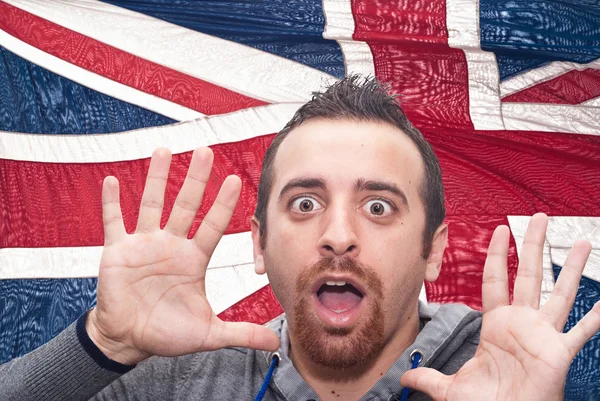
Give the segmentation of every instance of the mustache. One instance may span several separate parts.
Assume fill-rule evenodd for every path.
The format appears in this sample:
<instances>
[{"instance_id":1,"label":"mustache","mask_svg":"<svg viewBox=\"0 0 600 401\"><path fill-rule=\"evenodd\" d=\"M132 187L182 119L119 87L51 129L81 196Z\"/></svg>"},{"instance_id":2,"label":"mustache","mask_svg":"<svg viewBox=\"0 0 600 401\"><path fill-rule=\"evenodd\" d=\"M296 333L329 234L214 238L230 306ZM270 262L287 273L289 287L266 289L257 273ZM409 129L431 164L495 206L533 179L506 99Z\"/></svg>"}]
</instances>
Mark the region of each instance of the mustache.
<instances>
[{"instance_id":1,"label":"mustache","mask_svg":"<svg viewBox=\"0 0 600 401\"><path fill-rule=\"evenodd\" d=\"M302 273L300 274L296 284L296 289L298 292L310 287L319 276L329 273L344 273L349 274L359 279L371 291L377 296L382 297L382 290L383 286L382 281L379 276L373 268L367 265L361 263L355 259L350 257L335 258L331 257L323 257L320 260L304 269Z\"/></svg>"}]
</instances>

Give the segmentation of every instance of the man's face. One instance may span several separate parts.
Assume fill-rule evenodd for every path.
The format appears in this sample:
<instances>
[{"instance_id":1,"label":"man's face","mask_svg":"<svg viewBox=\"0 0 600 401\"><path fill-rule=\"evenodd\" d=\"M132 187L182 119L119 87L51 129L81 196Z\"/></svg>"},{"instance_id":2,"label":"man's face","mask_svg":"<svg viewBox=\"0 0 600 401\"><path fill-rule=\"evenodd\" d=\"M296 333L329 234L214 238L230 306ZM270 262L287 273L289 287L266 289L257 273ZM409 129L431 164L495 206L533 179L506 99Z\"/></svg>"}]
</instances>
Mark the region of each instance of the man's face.
<instances>
[{"instance_id":1,"label":"man's face","mask_svg":"<svg viewBox=\"0 0 600 401\"><path fill-rule=\"evenodd\" d=\"M416 319L416 301L426 273L426 260L422 258L422 235L425 225L424 207L419 196L419 190L423 177L423 163L416 147L398 128L383 123L324 120L311 120L294 129L280 146L274 162L274 179L267 210L267 235L265 248L261 250L270 283L288 318L292 347L301 347L303 352L319 365L336 368L349 368L377 356L385 346L393 341L400 328L410 318ZM254 231L255 253L257 249L258 234Z\"/></svg>"}]
</instances>

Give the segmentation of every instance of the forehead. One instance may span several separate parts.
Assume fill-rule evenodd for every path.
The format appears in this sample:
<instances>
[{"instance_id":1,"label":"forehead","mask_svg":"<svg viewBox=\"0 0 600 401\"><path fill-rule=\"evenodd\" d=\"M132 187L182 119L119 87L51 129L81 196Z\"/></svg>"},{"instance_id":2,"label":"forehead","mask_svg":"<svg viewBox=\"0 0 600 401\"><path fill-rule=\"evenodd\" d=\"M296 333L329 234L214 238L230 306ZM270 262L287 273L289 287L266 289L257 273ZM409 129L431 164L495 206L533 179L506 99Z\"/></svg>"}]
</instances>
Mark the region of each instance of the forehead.
<instances>
[{"instance_id":1,"label":"forehead","mask_svg":"<svg viewBox=\"0 0 600 401\"><path fill-rule=\"evenodd\" d=\"M415 197L423 174L423 162L416 146L409 137L398 128L386 123L343 120L329 120L322 119L308 121L292 130L280 146L274 161L274 190L280 189L287 181L300 177L319 177L325 180L329 185L354 183L357 178L371 180L385 180L402 186L407 192L415 192Z\"/></svg>"}]
</instances>

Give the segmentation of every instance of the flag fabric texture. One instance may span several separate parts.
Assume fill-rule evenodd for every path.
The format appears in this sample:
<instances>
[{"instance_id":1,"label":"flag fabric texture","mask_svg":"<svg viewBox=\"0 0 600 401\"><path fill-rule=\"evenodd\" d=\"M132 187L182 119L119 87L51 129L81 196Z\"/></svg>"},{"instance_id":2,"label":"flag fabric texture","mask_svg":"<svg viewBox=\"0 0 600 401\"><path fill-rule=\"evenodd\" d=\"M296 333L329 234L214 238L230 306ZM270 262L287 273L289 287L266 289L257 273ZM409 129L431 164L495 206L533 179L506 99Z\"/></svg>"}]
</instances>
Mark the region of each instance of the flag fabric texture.
<instances>
[{"instance_id":1,"label":"flag fabric texture","mask_svg":"<svg viewBox=\"0 0 600 401\"><path fill-rule=\"evenodd\" d=\"M573 325L600 297L600 33L600 4L582 0L434 0L423 2L404 0L262 0L244 1L76 0L0 0L0 309L0 364L28 352L52 338L94 303L99 260L102 251L101 182L109 174L120 178L125 227L133 230L152 149L167 146L174 152L163 223L184 180L192 149L205 144L213 148L215 164L203 206L192 229L194 233L227 174L238 174L244 185L235 215L209 266L206 285L210 302L223 319L265 323L282 312L264 276L254 275L249 224L254 210L262 158L271 140L312 93L350 73L373 74L399 94L403 110L433 146L442 164L450 238L439 280L426 284L421 297L429 302L461 302L480 309L482 268L492 231L500 224L509 224L512 234L509 256L509 279L513 283L528 215L541 211L551 216L545 250L542 303L547 298L573 241L580 238L591 240L593 248L567 328ZM600 395L600 335L596 335L573 362L566 389L566 400L587 400Z\"/></svg>"}]
</instances>

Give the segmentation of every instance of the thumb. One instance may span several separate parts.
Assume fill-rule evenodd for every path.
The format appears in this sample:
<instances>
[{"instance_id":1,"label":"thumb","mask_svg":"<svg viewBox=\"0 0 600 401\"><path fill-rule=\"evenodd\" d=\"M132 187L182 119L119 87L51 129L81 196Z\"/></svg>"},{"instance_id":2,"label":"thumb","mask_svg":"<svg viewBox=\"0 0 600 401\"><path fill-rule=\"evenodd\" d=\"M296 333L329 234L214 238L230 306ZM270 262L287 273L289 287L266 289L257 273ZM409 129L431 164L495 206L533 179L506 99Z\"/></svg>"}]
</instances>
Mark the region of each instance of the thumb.
<instances>
[{"instance_id":1,"label":"thumb","mask_svg":"<svg viewBox=\"0 0 600 401\"><path fill-rule=\"evenodd\" d=\"M401 386L425 393L435 401L445 401L450 381L450 377L443 374L434 369L428 368L418 368L407 371L402 377L400 381Z\"/></svg>"},{"instance_id":2,"label":"thumb","mask_svg":"<svg viewBox=\"0 0 600 401\"><path fill-rule=\"evenodd\" d=\"M224 322L219 319L219 327L221 334L218 341L219 343L216 348L233 347L238 347L249 348L258 350L275 351L279 348L280 344L279 338L274 331L264 326L256 324L244 322Z\"/></svg>"}]
</instances>

